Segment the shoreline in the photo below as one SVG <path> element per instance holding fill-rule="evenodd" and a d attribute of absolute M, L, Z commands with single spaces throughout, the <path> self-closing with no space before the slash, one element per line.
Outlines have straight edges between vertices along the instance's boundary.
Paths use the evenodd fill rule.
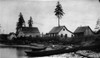
<path fill-rule="evenodd" d="M 35 48 L 37 47 L 26 45 L 12 45 L 0 44 L 0 47 L 6 47 L 17 48 L 25 48 L 30 49 Z"/>

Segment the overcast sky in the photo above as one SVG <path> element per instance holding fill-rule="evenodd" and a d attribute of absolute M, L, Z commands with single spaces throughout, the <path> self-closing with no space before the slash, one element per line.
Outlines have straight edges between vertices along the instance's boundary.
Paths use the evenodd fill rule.
<path fill-rule="evenodd" d="M 58 0 L 0 0 L 0 23 L 2 27 L 2 28 L 4 31 L 4 33 L 15 32 L 16 30 L 16 22 L 18 22 L 19 14 L 21 11 L 25 20 L 27 26 L 28 19 L 29 21 L 30 16 L 32 16 L 34 24 L 33 25 L 33 26 L 38 27 L 41 33 L 43 32 L 44 33 L 49 32 L 53 27 L 58 25 L 57 22 L 58 21 L 56 16 L 54 14 L 54 9 L 56 8 L 56 4 Z M 87 25 L 91 27 L 92 29 L 93 30 L 94 30 L 96 23 L 96 22 L 98 19 L 99 17 L 100 19 L 100 4 L 98 0 L 59 0 L 61 5 L 62 5 L 63 9 L 63 10 L 65 13 L 61 20 L 61 25 L 65 25 L 69 30 L 73 32 L 78 26 L 87 26 Z"/>

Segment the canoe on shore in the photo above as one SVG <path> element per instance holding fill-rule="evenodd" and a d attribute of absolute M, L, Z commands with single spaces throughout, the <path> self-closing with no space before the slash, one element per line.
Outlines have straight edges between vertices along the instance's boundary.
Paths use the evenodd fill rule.
<path fill-rule="evenodd" d="M 32 48 L 32 51 L 39 51 L 44 50 L 48 47 L 39 47 L 35 48 Z"/>
<path fill-rule="evenodd" d="M 61 54 L 66 53 L 75 52 L 79 50 L 85 50 L 98 51 L 100 52 L 100 46 L 99 48 L 100 45 L 95 45 L 91 46 L 78 47 L 68 49 L 64 48 L 59 49 L 55 50 L 51 50 L 45 51 L 46 50 L 42 51 L 34 51 L 28 52 L 30 51 L 25 51 L 27 54 L 27 56 L 32 57 L 36 57 L 47 56 Z"/>
<path fill-rule="evenodd" d="M 45 50 L 47 47 L 41 44 L 33 43 L 31 43 L 30 46 L 34 46 L 36 48 L 32 48 L 32 51 L 38 51 Z"/>
<path fill-rule="evenodd" d="M 36 51 L 30 51 L 32 52 L 28 51 L 24 51 L 28 54 L 26 55 L 32 57 L 37 57 L 46 56 L 58 54 L 64 52 L 64 50 L 67 48 L 65 47 L 55 50 L 48 50 Z"/>

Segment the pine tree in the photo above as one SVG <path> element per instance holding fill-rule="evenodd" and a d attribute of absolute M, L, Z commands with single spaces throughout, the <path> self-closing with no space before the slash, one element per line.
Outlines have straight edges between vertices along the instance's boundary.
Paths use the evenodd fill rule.
<path fill-rule="evenodd" d="M 16 33 L 17 32 L 19 31 L 17 30 L 25 26 L 25 21 L 21 12 L 20 11 L 19 18 L 17 24 L 16 31 L 17 29 Z"/>
<path fill-rule="evenodd" d="M 58 26 L 60 26 L 60 20 L 62 17 L 64 13 L 61 5 L 59 2 L 58 0 L 57 5 L 54 12 L 58 19 Z"/>
<path fill-rule="evenodd" d="M 21 12 L 20 11 L 19 19 L 19 23 L 21 27 L 25 26 L 25 21 Z"/>
<path fill-rule="evenodd" d="M 29 27 L 32 27 L 33 21 L 31 16 L 30 15 L 30 20 L 28 20 Z"/>

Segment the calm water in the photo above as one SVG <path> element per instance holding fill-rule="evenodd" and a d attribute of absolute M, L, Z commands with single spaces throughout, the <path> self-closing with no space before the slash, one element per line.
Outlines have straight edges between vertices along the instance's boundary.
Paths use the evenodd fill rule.
<path fill-rule="evenodd" d="M 22 48 L 9 48 L 9 47 L 3 47 L 2 48 L 0 47 L 0 58 L 87 58 L 79 55 L 77 55 L 73 53 L 65 53 L 65 54 L 60 54 L 60 55 L 52 55 L 52 56 L 46 56 L 46 57 L 29 57 L 24 55 L 26 55 L 25 51 L 29 50 L 29 49 L 22 49 Z M 100 53 L 99 54 L 95 54 L 95 53 L 94 54 L 92 53 L 93 55 L 92 56 L 94 55 L 95 56 L 97 55 L 97 56 L 100 56 Z M 84 52 L 84 54 L 87 54 Z M 90 55 L 91 56 L 91 55 Z M 97 58 L 98 58 L 98 57 Z"/>
<path fill-rule="evenodd" d="M 24 53 L 25 49 L 21 49 L 11 48 L 5 47 L 7 48 L 2 47 L 4 48 L 0 48 L 0 58 L 27 58 L 27 56 L 25 56 L 25 51 Z"/>

